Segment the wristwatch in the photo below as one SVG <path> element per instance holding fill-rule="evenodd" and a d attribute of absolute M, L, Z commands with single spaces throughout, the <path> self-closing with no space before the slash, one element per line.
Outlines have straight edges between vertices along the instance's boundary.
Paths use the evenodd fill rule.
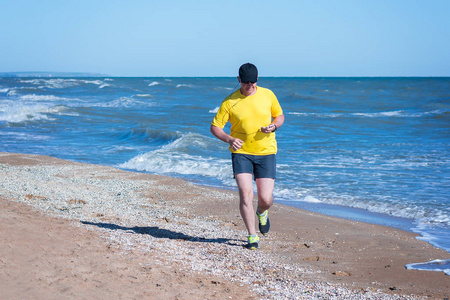
<path fill-rule="evenodd" d="M 277 129 L 277 125 L 273 123 L 272 123 L 275 127 L 275 129 L 271 132 L 275 132 Z"/>

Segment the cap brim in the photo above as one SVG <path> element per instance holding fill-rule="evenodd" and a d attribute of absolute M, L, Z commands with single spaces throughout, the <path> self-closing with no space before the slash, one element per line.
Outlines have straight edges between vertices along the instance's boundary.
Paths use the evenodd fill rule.
<path fill-rule="evenodd" d="M 249 77 L 244 76 L 244 77 L 239 78 L 241 79 L 241 82 L 257 82 L 257 77 L 247 76 Z"/>

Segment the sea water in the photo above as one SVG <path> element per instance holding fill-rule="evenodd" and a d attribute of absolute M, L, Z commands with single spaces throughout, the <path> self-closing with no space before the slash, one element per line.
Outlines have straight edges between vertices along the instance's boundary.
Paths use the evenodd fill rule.
<path fill-rule="evenodd" d="M 276 133 L 279 151 L 277 157 L 277 180 L 274 194 L 276 202 L 340 217 L 390 226 L 419 233 L 422 239 L 450 253 L 450 78 L 260 78 L 258 85 L 271 89 L 278 98 L 286 117 L 285 123 Z M 64 77 L 53 78 L 5 77 L 0 79 L 0 151 L 48 155 L 74 161 L 113 166 L 126 169 L 180 177 L 198 184 L 233 189 L 237 189 L 232 174 L 228 145 L 213 137 L 209 131 L 210 124 L 222 100 L 238 87 L 236 78 L 132 78 L 94 77 L 90 78 Z"/>

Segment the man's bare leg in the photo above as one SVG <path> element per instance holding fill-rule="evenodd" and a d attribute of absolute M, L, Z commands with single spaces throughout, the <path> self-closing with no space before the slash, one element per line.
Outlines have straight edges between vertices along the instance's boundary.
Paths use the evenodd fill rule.
<path fill-rule="evenodd" d="M 253 175 L 249 173 L 241 173 L 235 175 L 236 182 L 238 186 L 239 190 L 240 200 L 240 212 L 249 235 L 256 235 L 255 222 L 255 212 L 253 206 Z"/>
<path fill-rule="evenodd" d="M 273 204 L 273 193 L 275 180 L 271 178 L 258 178 L 256 180 L 258 199 L 258 207 L 257 209 L 258 213 L 262 214 L 263 213 L 270 208 Z"/>

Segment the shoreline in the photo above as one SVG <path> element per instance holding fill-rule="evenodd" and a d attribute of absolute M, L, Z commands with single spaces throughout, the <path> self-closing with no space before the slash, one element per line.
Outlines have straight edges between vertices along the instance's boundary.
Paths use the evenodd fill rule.
<path fill-rule="evenodd" d="M 428 296 L 432 299 L 442 299 L 450 296 L 450 278 L 442 272 L 406 270 L 405 264 L 450 258 L 448 252 L 416 239 L 417 234 L 379 225 L 358 222 L 319 214 L 275 203 L 271 211 L 272 230 L 269 236 L 262 239 L 260 251 L 251 251 L 241 248 L 245 243 L 245 229 L 239 215 L 237 192 L 200 186 L 178 179 L 163 176 L 125 171 L 110 167 L 71 162 L 46 156 L 5 153 L 0 153 L 0 194 L 3 202 L 23 203 L 36 209 L 49 218 L 60 218 L 70 223 L 71 228 L 94 234 L 97 242 L 106 242 L 116 250 L 116 254 L 142 264 L 150 263 L 166 271 L 178 266 L 178 274 L 167 281 L 174 284 L 176 276 L 193 279 L 189 283 L 195 289 L 222 290 L 214 295 L 218 298 L 239 298 L 242 286 L 251 298 L 291 298 L 314 299 L 318 297 L 342 299 L 366 299 L 369 295 L 381 299 L 422 299 Z M 214 277 L 221 284 L 200 285 L 195 276 L 205 278 Z M 154 282 L 138 285 L 144 289 L 154 287 Z M 196 299 L 193 295 L 181 294 L 179 298 Z M 6 270 L 2 275 L 2 281 L 9 282 Z M 2 263 L 2 269 L 11 267 L 7 261 Z M 20 298 L 27 296 L 23 294 L 15 297 Z M 16 210 L 27 209 L 20 206 Z"/>
<path fill-rule="evenodd" d="M 307 211 L 329 216 L 334 217 L 371 224 L 380 225 L 410 232 L 416 232 L 413 230 L 415 220 L 404 217 L 398 217 L 377 212 L 372 212 L 363 208 L 349 207 L 339 205 L 320 202 L 312 202 L 296 200 L 287 200 L 284 198 L 278 197 L 275 201 L 275 203 Z M 220 184 L 211 184 L 204 181 L 196 180 L 189 180 L 186 175 L 175 176 L 169 175 L 160 175 L 163 176 L 167 176 L 187 181 L 199 186 L 216 189 L 224 190 L 233 192 L 237 192 L 237 187 L 233 187 L 227 186 L 221 187 Z M 143 171 L 137 171 L 115 166 L 111 166 L 125 171 L 134 172 L 139 172 L 146 173 Z M 432 245 L 438 248 L 441 248 L 436 245 Z"/>

